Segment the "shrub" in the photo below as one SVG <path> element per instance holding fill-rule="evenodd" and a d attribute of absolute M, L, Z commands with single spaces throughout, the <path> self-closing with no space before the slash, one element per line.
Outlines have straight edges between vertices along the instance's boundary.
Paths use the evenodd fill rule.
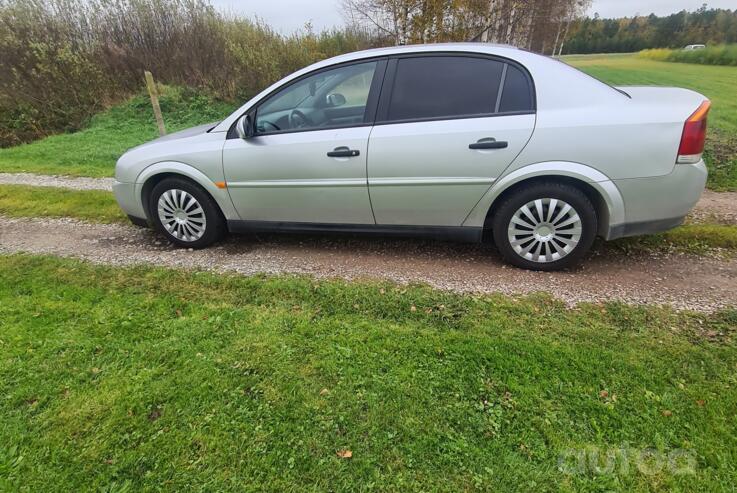
<path fill-rule="evenodd" d="M 737 45 L 716 45 L 714 46 L 709 46 L 703 49 L 695 50 L 684 50 L 656 49 L 644 50 L 639 53 L 640 57 L 663 61 L 698 64 L 711 65 L 716 65 L 737 66 Z"/>
<path fill-rule="evenodd" d="M 217 98 L 230 101 L 250 97 L 278 78 L 309 63 L 345 52 L 369 47 L 372 39 L 363 32 L 349 29 L 316 34 L 309 28 L 289 36 L 281 36 L 262 23 L 220 13 L 204 0 L 0 0 L 0 146 L 13 145 L 53 133 L 76 130 L 102 109 L 135 93 L 140 89 L 144 70 L 151 70 L 159 82 L 202 89 Z"/>

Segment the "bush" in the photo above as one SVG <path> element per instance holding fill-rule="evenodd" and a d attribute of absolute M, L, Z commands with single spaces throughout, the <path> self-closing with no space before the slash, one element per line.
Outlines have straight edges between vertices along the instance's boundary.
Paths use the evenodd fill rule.
<path fill-rule="evenodd" d="M 317 34 L 308 29 L 290 36 L 281 36 L 262 23 L 219 13 L 205 0 L 0 0 L 0 146 L 13 145 L 54 133 L 79 129 L 97 112 L 139 91 L 142 85 L 143 70 L 151 70 L 159 82 L 203 89 L 215 98 L 232 101 L 250 97 L 275 80 L 309 63 L 345 52 L 369 47 L 371 43 L 369 35 L 356 30 L 334 31 Z"/>
<path fill-rule="evenodd" d="M 737 45 L 716 45 L 697 50 L 684 50 L 656 49 L 644 50 L 639 53 L 640 57 L 663 61 L 698 64 L 711 65 L 737 66 Z"/>

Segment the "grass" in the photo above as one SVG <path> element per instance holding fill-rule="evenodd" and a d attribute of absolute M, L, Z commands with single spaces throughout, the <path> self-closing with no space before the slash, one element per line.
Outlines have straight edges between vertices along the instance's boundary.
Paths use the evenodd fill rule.
<path fill-rule="evenodd" d="M 605 248 L 611 248 L 628 252 L 647 251 L 680 252 L 701 255 L 711 255 L 717 249 L 733 256 L 737 251 L 737 225 L 707 224 L 687 224 L 663 233 L 658 234 L 620 239 L 606 244 Z"/>
<path fill-rule="evenodd" d="M 695 90 L 709 97 L 714 103 L 709 117 L 711 126 L 707 148 L 707 162 L 710 172 L 708 187 L 720 191 L 737 191 L 737 101 L 735 85 L 737 78 L 737 67 L 678 64 L 646 59 L 630 54 L 624 55 L 601 55 L 571 56 L 563 57 L 564 61 L 612 85 L 654 85 L 683 87 Z"/>
<path fill-rule="evenodd" d="M 79 191 L 48 187 L 37 187 L 21 185 L 0 185 L 0 215 L 15 217 L 70 217 L 88 221 L 105 223 L 124 222 L 129 221 L 121 210 L 111 192 L 99 191 Z"/>
<path fill-rule="evenodd" d="M 113 175 L 115 162 L 128 149 L 156 138 L 158 134 L 148 95 L 140 95 L 93 118 L 88 128 L 75 133 L 56 135 L 28 144 L 0 150 L 0 172 L 25 172 L 79 176 L 108 177 Z M 167 130 L 171 132 L 204 123 L 217 121 L 228 115 L 234 108 L 229 104 L 216 101 L 190 90 L 163 86 L 160 102 Z"/>
<path fill-rule="evenodd" d="M 735 310 L 709 316 L 617 304 L 584 305 L 572 310 L 546 297 L 459 296 L 419 286 L 311 280 L 298 277 L 237 277 L 147 268 L 105 268 L 75 261 L 29 256 L 0 256 L 0 490 L 201 491 L 482 491 L 727 491 L 737 475 L 737 459 Z M 638 461 L 639 455 L 680 454 L 693 461 L 689 470 Z M 606 452 L 625 449 L 610 471 L 606 469 Z"/>
<path fill-rule="evenodd" d="M 737 44 L 730 45 L 711 45 L 699 50 L 667 49 L 654 49 L 644 50 L 638 53 L 639 57 L 661 61 L 698 64 L 714 65 L 737 66 Z"/>

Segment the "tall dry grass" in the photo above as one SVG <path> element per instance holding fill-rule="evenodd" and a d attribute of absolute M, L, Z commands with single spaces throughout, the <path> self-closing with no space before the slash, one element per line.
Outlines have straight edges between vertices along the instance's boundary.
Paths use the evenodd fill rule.
<path fill-rule="evenodd" d="M 263 23 L 218 12 L 205 0 L 0 0 L 0 147 L 28 141 L 53 133 L 78 129 L 97 111 L 141 90 L 143 70 L 149 70 L 163 83 L 196 87 L 218 98 L 231 101 L 248 98 L 273 81 L 311 62 L 345 52 L 371 47 L 372 41 L 368 34 L 353 30 L 315 33 L 308 29 L 286 36 L 280 35 Z"/>
<path fill-rule="evenodd" d="M 694 50 L 672 49 L 650 49 L 639 52 L 638 56 L 645 58 L 661 61 L 710 65 L 737 66 L 737 44 L 730 45 L 720 45 L 708 46 L 703 49 Z"/>

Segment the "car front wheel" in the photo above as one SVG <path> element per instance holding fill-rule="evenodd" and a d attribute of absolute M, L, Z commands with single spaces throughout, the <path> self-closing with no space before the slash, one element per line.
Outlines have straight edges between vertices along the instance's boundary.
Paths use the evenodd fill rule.
<path fill-rule="evenodd" d="M 221 239 L 224 234 L 224 222 L 217 204 L 202 188 L 186 179 L 176 178 L 168 178 L 163 180 L 154 187 L 150 196 L 150 204 L 151 218 L 157 230 L 165 236 L 173 243 L 180 246 L 191 248 L 203 248 Z"/>
<path fill-rule="evenodd" d="M 595 207 L 586 195 L 576 187 L 562 183 L 552 182 L 550 183 L 536 183 L 518 190 L 503 201 L 495 213 L 492 224 L 494 239 L 498 249 L 508 262 L 519 267 L 534 270 L 550 271 L 571 267 L 580 261 L 589 250 L 596 236 L 597 220 Z"/>

